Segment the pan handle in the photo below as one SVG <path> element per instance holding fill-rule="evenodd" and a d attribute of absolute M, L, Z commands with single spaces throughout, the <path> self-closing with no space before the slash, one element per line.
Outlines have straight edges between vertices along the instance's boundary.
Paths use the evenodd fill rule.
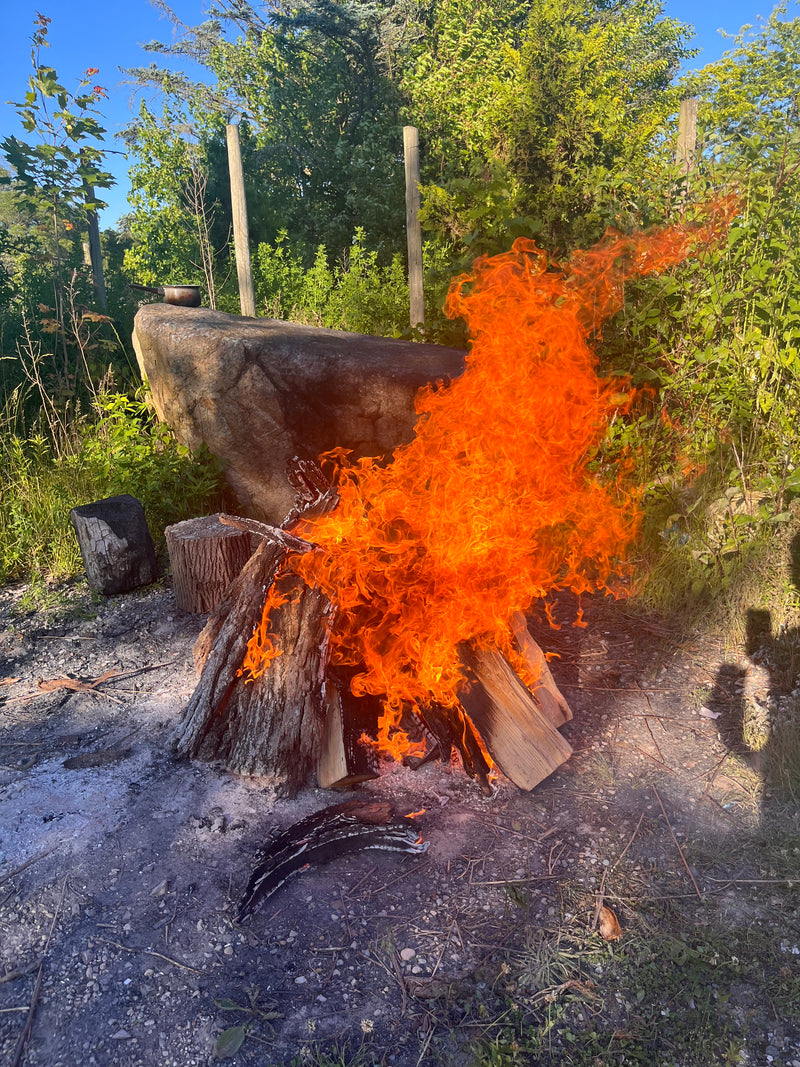
<path fill-rule="evenodd" d="M 154 287 L 136 283 L 128 283 L 130 288 L 152 293 L 159 295 L 163 295 L 163 289 L 159 287 Z"/>

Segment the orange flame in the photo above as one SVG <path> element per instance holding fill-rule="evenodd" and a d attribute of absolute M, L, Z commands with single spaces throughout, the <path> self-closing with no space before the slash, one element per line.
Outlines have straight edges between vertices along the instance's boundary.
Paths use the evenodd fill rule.
<path fill-rule="evenodd" d="M 332 662 L 358 667 L 352 693 L 381 695 L 385 709 L 378 740 L 381 749 L 399 755 L 409 744 L 399 725 L 404 707 L 418 708 L 430 703 L 456 708 L 463 677 L 458 645 L 469 641 L 513 655 L 510 618 L 556 590 L 609 591 L 613 576 L 626 573 L 625 554 L 638 527 L 636 492 L 626 484 L 624 470 L 604 480 L 589 470 L 611 416 L 631 400 L 624 382 L 599 379 L 588 336 L 621 306 L 627 277 L 660 271 L 720 237 L 737 207 L 732 197 L 709 207 L 704 225 L 675 227 L 631 237 L 610 233 L 593 249 L 576 252 L 565 266 L 548 267 L 545 254 L 530 240 L 518 239 L 507 254 L 477 260 L 471 273 L 453 281 L 446 304 L 447 315 L 466 319 L 472 339 L 465 373 L 448 385 L 438 384 L 421 390 L 416 403 L 418 418 L 413 442 L 396 450 L 388 467 L 368 457 L 351 463 L 338 449 L 340 503 L 335 511 L 299 525 L 297 532 L 320 547 L 289 559 L 289 567 L 326 593 L 337 605 L 331 638 Z M 246 671 L 263 670 L 264 659 L 274 655 L 267 623 L 274 600 L 269 600 L 263 621 L 250 646 Z"/>

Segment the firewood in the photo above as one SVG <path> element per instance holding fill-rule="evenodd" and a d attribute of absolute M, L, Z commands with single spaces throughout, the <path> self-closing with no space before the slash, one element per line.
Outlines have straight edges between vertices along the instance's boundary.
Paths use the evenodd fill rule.
<path fill-rule="evenodd" d="M 329 668 L 326 683 L 326 697 L 327 707 L 324 736 L 317 771 L 318 787 L 345 790 L 378 777 L 378 758 L 370 747 L 361 741 L 363 735 L 374 736 L 381 708 L 380 700 L 372 696 L 354 697 L 348 685 L 356 669 Z"/>
<path fill-rule="evenodd" d="M 534 699 L 502 654 L 495 650 L 464 646 L 461 651 L 468 678 L 468 685 L 459 695 L 461 703 L 502 773 L 521 789 L 530 790 L 551 774 L 570 757 L 572 750 L 568 743 L 549 722 Z"/>
<path fill-rule="evenodd" d="M 278 579 L 288 600 L 273 611 L 273 630 L 280 653 L 261 676 L 249 682 L 240 671 L 249 639 L 261 615 L 265 592 L 272 583 L 285 550 L 264 540 L 238 580 L 239 588 L 230 598 L 231 608 L 219 629 L 208 654 L 197 686 L 178 726 L 177 751 L 193 758 L 221 760 L 235 773 L 268 776 L 281 791 L 292 795 L 311 781 L 318 760 L 326 716 L 325 681 L 328 657 L 330 603 L 323 593 L 310 588 L 293 574 Z"/>
<path fill-rule="evenodd" d="M 172 570 L 173 588 L 178 607 L 193 614 L 210 612 L 215 608 L 252 553 L 251 538 L 247 532 L 222 523 L 223 516 L 218 514 L 188 520 L 166 527 L 165 534 Z"/>
<path fill-rule="evenodd" d="M 281 527 L 277 527 L 255 520 L 222 513 L 219 517 L 220 522 L 227 526 L 251 533 L 257 537 L 271 541 L 293 551 L 304 553 L 314 548 L 313 544 L 288 532 Z"/>
<path fill-rule="evenodd" d="M 419 855 L 427 850 L 428 843 L 421 841 L 416 827 L 408 817 L 397 816 L 388 802 L 356 800 L 326 808 L 309 816 L 277 835 L 262 853 L 260 861 L 253 871 L 238 908 L 237 921 L 241 922 L 251 914 L 256 905 L 270 896 L 291 877 L 313 864 L 321 864 L 342 856 L 367 849 L 406 852 Z"/>
<path fill-rule="evenodd" d="M 539 679 L 530 688 L 542 711 L 553 726 L 557 728 L 574 717 L 567 702 L 559 690 L 550 671 L 545 654 L 529 632 L 527 621 L 522 612 L 516 612 L 512 618 L 512 627 L 515 641 L 533 676 Z"/>
<path fill-rule="evenodd" d="M 142 504 L 128 493 L 73 508 L 69 514 L 77 538 L 89 585 L 92 590 L 106 596 L 124 592 L 154 582 L 158 576 L 155 552 Z"/>
<path fill-rule="evenodd" d="M 480 746 L 473 724 L 460 708 L 446 708 L 436 705 L 428 705 L 418 710 L 418 714 L 426 728 L 436 739 L 439 749 L 439 756 L 443 763 L 449 762 L 453 747 L 459 752 L 465 773 L 476 780 L 483 793 L 488 796 L 493 792 L 489 779 L 490 767 Z"/>

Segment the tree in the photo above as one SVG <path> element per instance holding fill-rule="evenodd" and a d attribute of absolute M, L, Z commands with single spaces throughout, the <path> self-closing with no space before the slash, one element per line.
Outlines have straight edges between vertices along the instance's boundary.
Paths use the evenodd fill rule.
<path fill-rule="evenodd" d="M 495 0 L 476 9 L 462 0 L 441 0 L 434 42 L 417 45 L 417 61 L 409 66 L 403 81 L 412 118 L 418 116 L 423 132 L 433 130 L 433 155 L 440 173 L 429 177 L 422 196 L 428 225 L 472 255 L 479 251 L 498 251 L 517 236 L 534 234 L 549 251 L 561 252 L 597 239 L 611 220 L 608 192 L 622 175 L 633 186 L 678 100 L 672 81 L 682 60 L 693 53 L 687 46 L 690 28 L 664 16 L 660 0 L 534 0 L 521 4 Z M 445 121 L 431 123 L 435 112 Z"/>
<path fill-rule="evenodd" d="M 311 258 L 321 242 L 336 256 L 349 246 L 356 226 L 364 227 L 370 245 L 379 249 L 387 260 L 402 243 L 404 212 L 399 95 L 384 67 L 382 39 L 384 22 L 381 6 L 366 2 L 337 3 L 332 0 L 307 0 L 293 7 L 275 3 L 263 17 L 248 2 L 222 2 L 201 27 L 185 27 L 166 9 L 183 34 L 177 44 L 168 47 L 155 43 L 148 46 L 154 51 L 198 60 L 213 77 L 212 85 L 167 76 L 157 65 L 131 72 L 141 84 L 162 87 L 173 101 L 185 106 L 202 138 L 237 114 L 242 117 L 244 159 L 252 243 L 273 242 L 281 230 L 287 230 L 293 244 Z"/>
<path fill-rule="evenodd" d="M 91 300 L 80 269 L 81 251 L 78 235 L 89 215 L 105 204 L 88 196 L 87 187 L 105 189 L 114 184 L 110 174 L 102 170 L 103 152 L 99 144 L 105 131 L 95 116 L 100 113 L 96 102 L 106 94 L 101 85 L 90 86 L 98 68 L 88 68 L 80 80 L 77 92 L 70 92 L 59 81 L 55 70 L 41 62 L 41 50 L 49 45 L 47 35 L 50 19 L 38 14 L 33 35 L 31 58 L 33 69 L 25 99 L 15 105 L 24 129 L 37 137 L 35 142 L 26 142 L 12 135 L 0 142 L 0 146 L 13 172 L 0 177 L 0 183 L 13 187 L 15 204 L 28 214 L 33 232 L 38 230 L 43 240 L 37 252 L 46 247 L 49 262 L 49 279 L 52 286 L 52 306 L 45 310 L 44 329 L 53 335 L 60 358 L 57 367 L 61 389 L 73 393 L 82 370 L 90 378 L 86 357 L 85 314 L 78 311 L 78 304 Z M 41 231 L 47 226 L 47 238 Z"/>

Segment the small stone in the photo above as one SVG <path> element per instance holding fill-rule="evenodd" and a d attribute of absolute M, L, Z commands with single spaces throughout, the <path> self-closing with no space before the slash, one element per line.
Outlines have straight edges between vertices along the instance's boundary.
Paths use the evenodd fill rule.
<path fill-rule="evenodd" d="M 295 984 L 301 985 L 307 983 L 307 978 L 303 976 L 299 976 L 294 980 Z"/>
<path fill-rule="evenodd" d="M 410 947 L 405 947 L 400 952 L 400 956 L 403 961 L 407 962 L 413 959 L 416 955 L 415 949 Z"/>
<path fill-rule="evenodd" d="M 110 1036 L 112 1040 L 123 1040 L 128 1039 L 131 1037 L 130 1033 L 123 1029 L 120 1029 Z"/>

